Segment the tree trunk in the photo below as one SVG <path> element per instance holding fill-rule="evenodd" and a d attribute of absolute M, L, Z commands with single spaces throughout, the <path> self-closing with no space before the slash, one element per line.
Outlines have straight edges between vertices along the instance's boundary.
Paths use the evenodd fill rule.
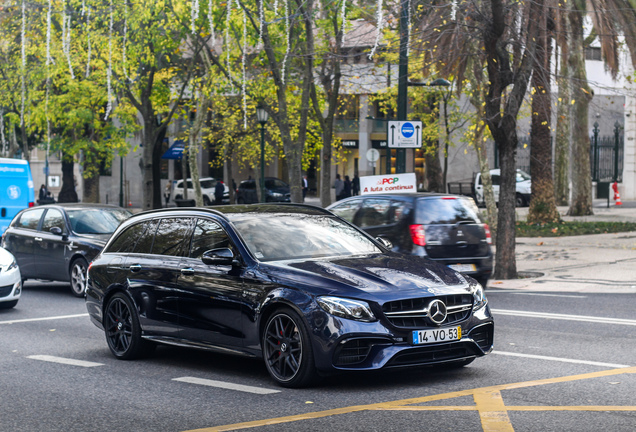
<path fill-rule="evenodd" d="M 585 64 L 583 40 L 583 12 L 574 8 L 569 14 L 572 32 L 569 60 L 569 64 L 572 75 L 572 98 L 574 102 L 572 109 L 572 154 L 577 156 L 572 166 L 572 200 L 568 213 L 572 216 L 579 216 L 592 215 L 592 185 L 590 161 L 590 142 L 588 124 L 588 110 L 593 94 L 587 83 Z"/>
<path fill-rule="evenodd" d="M 191 127 L 189 137 L 189 163 L 193 187 L 196 206 L 200 207 L 204 205 L 202 194 L 197 158 L 200 140 L 200 134 L 207 118 L 209 103 L 209 98 L 202 92 L 200 92 L 194 122 Z M 184 193 L 187 188 L 184 184 Z"/>
<path fill-rule="evenodd" d="M 518 140 L 516 129 L 518 113 L 526 93 L 532 69 L 537 35 L 537 19 L 543 15 L 543 2 L 540 0 L 529 4 L 530 9 L 525 38 L 524 51 L 520 58 L 512 58 L 507 48 L 506 32 L 509 28 L 506 19 L 506 9 L 500 0 L 491 0 L 490 9 L 493 20 L 484 32 L 485 49 L 489 82 L 488 95 L 485 101 L 486 121 L 500 152 L 501 168 L 501 179 L 499 201 L 498 228 L 496 246 L 496 263 L 494 279 L 511 279 L 517 277 L 515 249 L 515 204 L 516 170 L 515 163 Z"/>
<path fill-rule="evenodd" d="M 532 104 L 530 166 L 530 173 L 532 180 L 532 197 L 527 218 L 528 223 L 545 223 L 556 222 L 560 220 L 554 197 L 554 187 L 552 173 L 552 155 L 550 127 L 551 117 L 551 89 L 550 85 L 551 47 L 551 23 L 547 13 L 544 13 L 539 22 L 539 32 L 532 78 Z"/>
<path fill-rule="evenodd" d="M 557 75 L 558 91 L 558 102 L 556 127 L 554 176 L 555 198 L 556 205 L 565 206 L 569 204 L 569 183 L 570 179 L 571 143 L 570 120 L 571 122 L 570 107 L 570 69 L 568 65 L 568 57 L 562 48 L 560 59 L 560 70 Z M 567 17 L 561 21 L 565 27 L 566 34 L 570 32 Z"/>
<path fill-rule="evenodd" d="M 100 183 L 99 174 L 84 179 L 83 184 L 83 202 L 90 203 L 100 203 L 99 189 Z"/>
<path fill-rule="evenodd" d="M 61 203 L 71 203 L 78 202 L 78 196 L 75 188 L 74 169 L 74 163 L 73 156 L 63 152 L 62 163 L 62 187 L 58 197 L 57 201 Z"/>
<path fill-rule="evenodd" d="M 496 242 L 497 237 L 498 215 L 497 205 L 495 200 L 487 155 L 487 150 L 483 142 L 484 125 L 477 126 L 474 138 L 474 146 L 477 156 L 479 164 L 482 184 L 483 186 L 484 199 L 486 207 L 488 223 L 491 234 L 492 241 Z"/>
<path fill-rule="evenodd" d="M 435 140 L 425 153 L 425 171 L 427 182 L 427 191 L 434 192 L 444 193 L 443 175 L 439 152 L 439 142 Z"/>

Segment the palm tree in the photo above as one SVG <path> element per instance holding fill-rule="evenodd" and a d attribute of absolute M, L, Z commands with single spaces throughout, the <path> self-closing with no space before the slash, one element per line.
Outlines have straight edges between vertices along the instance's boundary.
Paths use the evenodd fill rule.
<path fill-rule="evenodd" d="M 565 7 L 554 9 L 563 12 L 570 28 L 570 38 L 557 38 L 563 53 L 568 53 L 567 71 L 562 66 L 561 75 L 570 75 L 571 98 L 574 102 L 571 113 L 567 121 L 571 121 L 572 141 L 572 154 L 577 155 L 576 163 L 572 165 L 572 200 L 569 210 L 569 215 L 580 216 L 592 214 L 592 194 L 591 173 L 589 156 L 588 109 L 593 93 L 587 84 L 584 49 L 587 44 L 597 36 L 600 42 L 602 57 L 607 68 L 615 79 L 619 70 L 620 40 L 621 36 L 631 55 L 632 65 L 636 66 L 636 3 L 632 0 L 601 0 L 590 2 L 582 0 L 567 3 Z M 583 40 L 585 16 L 590 16 L 594 27 L 590 37 Z M 566 121 L 559 115 L 558 121 Z M 557 148 L 557 154 L 563 150 Z M 557 171 L 557 177 L 562 175 Z"/>

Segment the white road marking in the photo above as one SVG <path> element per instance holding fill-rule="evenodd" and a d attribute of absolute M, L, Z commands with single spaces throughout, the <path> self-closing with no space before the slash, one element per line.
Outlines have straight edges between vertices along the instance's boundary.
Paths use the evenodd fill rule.
<path fill-rule="evenodd" d="M 174 378 L 173 381 L 176 381 L 188 383 L 208 386 L 251 393 L 258 394 L 269 394 L 278 393 L 281 391 L 271 389 L 249 386 L 213 380 L 204 379 L 193 377 L 183 377 L 179 378 Z"/>
<path fill-rule="evenodd" d="M 575 298 L 580 298 L 584 299 L 588 296 L 574 295 L 552 294 L 537 293 L 515 292 L 506 292 L 516 295 L 540 296 L 553 297 Z"/>
<path fill-rule="evenodd" d="M 83 313 L 85 314 L 67 315 L 50 317 L 46 317 L 26 319 L 15 320 L 5 321 L 0 321 L 0 325 L 5 324 L 11 324 L 27 322 L 32 322 L 52 320 L 65 319 L 83 317 L 89 317 L 88 313 Z"/>
<path fill-rule="evenodd" d="M 37 360 L 68 365 L 84 367 L 92 367 L 103 366 L 103 363 L 98 363 L 80 360 L 58 357 L 47 355 L 33 355 L 31 356 L 27 356 L 27 358 Z"/>
<path fill-rule="evenodd" d="M 618 318 L 600 317 L 590 316 L 572 315 L 537 312 L 523 311 L 511 310 L 491 309 L 491 312 L 495 315 L 506 315 L 522 317 L 538 318 L 560 320 L 564 320 L 586 322 L 608 324 L 632 326 L 636 326 L 636 320 L 622 319 Z"/>
<path fill-rule="evenodd" d="M 496 354 L 510 356 L 519 357 L 542 360 L 565 362 L 566 363 L 572 363 L 590 365 L 603 367 L 616 368 L 627 368 L 632 366 L 626 365 L 598 362 L 582 360 L 563 358 L 537 355 L 517 353 L 497 351 L 492 351 L 492 354 Z"/>

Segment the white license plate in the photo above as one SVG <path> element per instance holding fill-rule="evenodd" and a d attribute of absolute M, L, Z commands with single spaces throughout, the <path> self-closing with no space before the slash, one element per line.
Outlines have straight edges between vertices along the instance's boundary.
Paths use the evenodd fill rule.
<path fill-rule="evenodd" d="M 476 267 L 475 264 L 453 264 L 447 266 L 459 272 L 472 272 L 476 271 Z"/>
<path fill-rule="evenodd" d="M 437 343 L 460 340 L 461 338 L 461 326 L 456 326 L 458 327 L 442 328 L 430 330 L 417 330 L 412 332 L 412 343 L 415 345 Z"/>

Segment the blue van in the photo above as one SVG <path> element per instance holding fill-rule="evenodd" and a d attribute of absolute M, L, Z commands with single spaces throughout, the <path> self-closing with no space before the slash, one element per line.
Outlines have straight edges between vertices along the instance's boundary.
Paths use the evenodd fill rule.
<path fill-rule="evenodd" d="M 35 198 L 34 186 L 31 171 L 28 161 L 24 160 L 7 158 L 0 158 L 0 235 L 4 232 L 16 214 L 23 209 L 34 206 Z"/>

